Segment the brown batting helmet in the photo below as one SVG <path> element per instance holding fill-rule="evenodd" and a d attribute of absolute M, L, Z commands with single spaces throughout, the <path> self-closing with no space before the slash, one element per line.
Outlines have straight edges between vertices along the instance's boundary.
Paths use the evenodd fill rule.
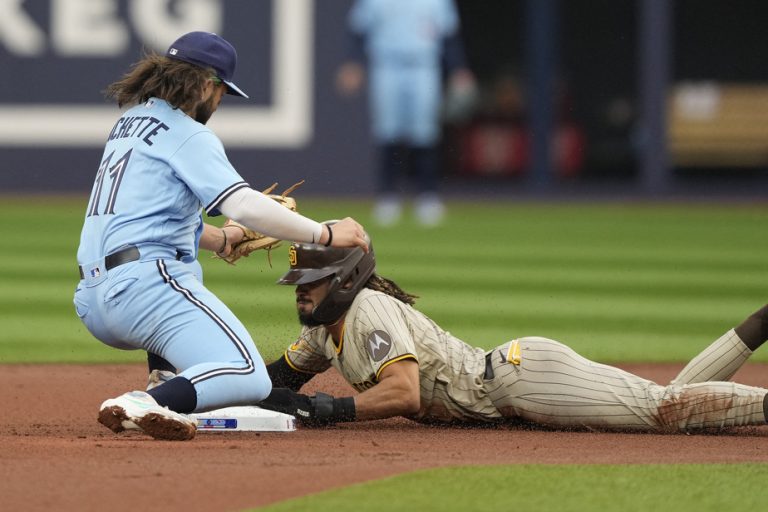
<path fill-rule="evenodd" d="M 368 252 L 366 253 L 359 247 L 349 248 L 327 247 L 321 244 L 303 243 L 293 243 L 289 249 L 290 270 L 276 282 L 285 285 L 297 285 L 311 283 L 332 276 L 327 295 L 313 310 L 312 317 L 322 324 L 334 323 L 349 308 L 357 294 L 364 286 L 375 270 L 375 256 L 370 238 L 366 235 L 368 242 Z M 329 221 L 326 223 L 332 225 L 336 221 Z"/>

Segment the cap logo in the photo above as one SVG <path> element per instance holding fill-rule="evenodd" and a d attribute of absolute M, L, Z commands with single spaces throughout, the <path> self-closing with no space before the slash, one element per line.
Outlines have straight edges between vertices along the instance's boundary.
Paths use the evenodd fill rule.
<path fill-rule="evenodd" d="M 172 48 L 169 50 L 169 54 L 172 55 L 176 55 L 178 54 L 178 50 L 176 48 Z"/>
<path fill-rule="evenodd" d="M 288 251 L 289 263 L 292 267 L 296 266 L 297 262 L 297 254 L 296 250 L 294 246 L 291 246 Z"/>
<path fill-rule="evenodd" d="M 375 330 L 367 337 L 367 348 L 370 355 L 374 362 L 378 362 L 384 359 L 390 351 L 392 347 L 392 342 L 390 337 L 386 332 L 379 330 Z"/>

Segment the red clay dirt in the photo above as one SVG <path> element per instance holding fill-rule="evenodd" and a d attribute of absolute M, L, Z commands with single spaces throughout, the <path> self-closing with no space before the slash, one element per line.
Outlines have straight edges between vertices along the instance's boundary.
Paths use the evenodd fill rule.
<path fill-rule="evenodd" d="M 289 433 L 200 433 L 189 442 L 157 441 L 134 432 L 115 435 L 95 421 L 101 401 L 143 386 L 146 371 L 143 365 L 0 365 L 0 493 L 3 510 L 109 510 L 113 512 L 159 509 L 193 511 L 242 510 L 316 492 L 423 468 L 458 465 L 595 463 L 768 462 L 768 427 L 733 429 L 721 435 L 647 434 L 548 431 L 509 426 L 471 429 L 424 426 L 402 419 L 353 423 L 320 430 L 303 429 Z M 327 372 L 304 387 L 310 394 L 317 389 L 343 396 L 354 393 L 335 372 Z M 667 382 L 681 369 L 679 365 L 620 365 L 627 370 L 658 382 Z M 733 380 L 768 388 L 768 364 L 747 364 Z"/>

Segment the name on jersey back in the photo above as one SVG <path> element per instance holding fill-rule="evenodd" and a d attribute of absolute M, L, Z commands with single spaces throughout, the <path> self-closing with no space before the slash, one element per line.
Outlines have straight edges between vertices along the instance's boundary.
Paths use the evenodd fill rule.
<path fill-rule="evenodd" d="M 153 138 L 159 134 L 161 130 L 168 131 L 169 127 L 156 118 L 149 116 L 124 116 L 118 119 L 110 133 L 108 140 L 110 141 L 123 138 L 139 138 L 149 146 L 153 146 Z"/>

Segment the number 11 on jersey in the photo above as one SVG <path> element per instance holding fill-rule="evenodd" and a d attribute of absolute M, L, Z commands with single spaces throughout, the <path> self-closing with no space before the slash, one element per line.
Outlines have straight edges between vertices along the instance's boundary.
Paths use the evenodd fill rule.
<path fill-rule="evenodd" d="M 106 215 L 115 213 L 114 208 L 119 187 L 124 173 L 129 161 L 132 152 L 132 148 L 120 158 L 115 164 L 110 167 L 110 163 L 114 155 L 114 151 L 102 162 L 96 175 L 95 182 L 90 204 L 88 210 L 87 216 L 91 216 L 98 215 L 99 204 L 105 177 L 107 173 L 112 181 L 106 206 L 103 213 Z"/>

